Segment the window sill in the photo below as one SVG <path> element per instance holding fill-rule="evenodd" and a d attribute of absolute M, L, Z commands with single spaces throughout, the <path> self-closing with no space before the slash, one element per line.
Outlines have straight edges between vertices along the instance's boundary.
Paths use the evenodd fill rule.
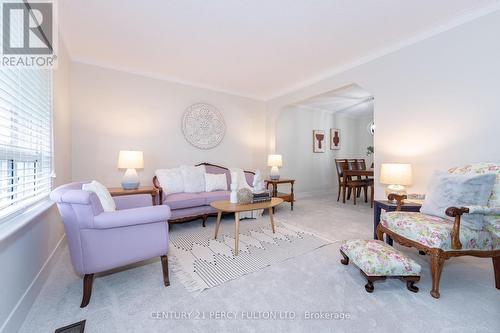
<path fill-rule="evenodd" d="M 31 223 L 39 216 L 51 208 L 55 204 L 48 197 L 43 199 L 22 213 L 13 217 L 7 219 L 0 224 L 0 242 L 14 234 L 21 229 L 27 225 Z"/>

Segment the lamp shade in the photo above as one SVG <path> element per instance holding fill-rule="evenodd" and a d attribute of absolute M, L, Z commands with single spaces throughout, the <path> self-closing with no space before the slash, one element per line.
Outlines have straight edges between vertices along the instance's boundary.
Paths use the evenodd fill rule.
<path fill-rule="evenodd" d="M 144 167 L 143 156 L 143 152 L 141 151 L 120 151 L 119 154 L 118 164 L 118 168 L 123 169 L 135 169 L 139 168 L 139 169 Z"/>
<path fill-rule="evenodd" d="M 384 163 L 381 165 L 380 178 L 380 183 L 384 184 L 405 185 L 411 185 L 412 181 L 412 169 L 410 164 L 396 163 Z"/>
<path fill-rule="evenodd" d="M 267 161 L 268 166 L 275 167 L 282 167 L 282 156 L 280 155 L 274 154 L 270 154 L 272 155 L 268 155 L 268 163 Z"/>

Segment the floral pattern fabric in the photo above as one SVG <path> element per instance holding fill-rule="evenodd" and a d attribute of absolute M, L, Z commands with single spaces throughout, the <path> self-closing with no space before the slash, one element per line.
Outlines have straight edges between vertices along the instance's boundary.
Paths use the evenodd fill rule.
<path fill-rule="evenodd" d="M 448 170 L 448 172 L 455 174 L 474 174 L 495 173 L 497 177 L 491 196 L 488 202 L 489 211 L 485 211 L 484 221 L 485 225 L 484 230 L 490 232 L 494 249 L 500 249 L 500 213 L 497 212 L 500 211 L 500 163 L 476 163 L 478 164 L 473 164 Z"/>
<path fill-rule="evenodd" d="M 421 270 L 421 266 L 413 260 L 405 256 L 395 249 L 382 241 L 374 240 L 349 240 L 343 242 L 340 248 L 349 258 L 355 265 L 368 275 L 375 276 L 412 276 L 419 275 Z"/>
<path fill-rule="evenodd" d="M 416 212 L 386 212 L 381 215 L 381 224 L 388 229 L 406 238 L 432 248 L 439 248 L 445 250 L 453 250 L 451 246 L 451 236 L 454 222 L 445 219 Z M 474 230 L 461 225 L 460 228 L 460 240 L 462 244 L 462 250 L 468 250 L 472 249 L 483 250 L 492 250 L 494 242 L 492 235 L 488 230 Z"/>

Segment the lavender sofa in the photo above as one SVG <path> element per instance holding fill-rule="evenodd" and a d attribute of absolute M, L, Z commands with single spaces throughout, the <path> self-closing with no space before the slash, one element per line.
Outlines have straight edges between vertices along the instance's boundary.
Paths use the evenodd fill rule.
<path fill-rule="evenodd" d="M 217 211 L 209 205 L 211 202 L 222 200 L 229 200 L 230 191 L 221 191 L 190 193 L 176 193 L 165 195 L 163 190 L 156 176 L 153 179 L 153 186 L 159 190 L 160 204 L 169 206 L 171 210 L 171 216 L 168 222 L 173 223 L 184 222 L 196 220 L 201 218 L 203 227 L 204 227 L 208 216 L 216 215 Z M 207 173 L 214 174 L 226 174 L 228 189 L 230 188 L 231 178 L 229 169 L 224 167 L 208 163 L 201 163 L 196 166 L 204 165 Z M 247 182 L 250 186 L 253 183 L 254 173 L 250 171 L 244 171 Z"/>
<path fill-rule="evenodd" d="M 164 282 L 165 286 L 169 286 L 167 250 L 169 242 L 167 221 L 171 214 L 168 206 L 151 206 L 151 199 L 149 195 L 126 196 L 113 198 L 118 209 L 113 212 L 104 212 L 100 201 L 95 193 L 82 190 L 82 186 L 86 182 L 80 182 L 63 185 L 53 190 L 50 196 L 52 200 L 56 202 L 64 223 L 72 264 L 76 272 L 84 276 L 83 283 L 83 294 L 81 307 L 87 306 L 90 300 L 94 274 L 155 257 L 161 257 Z"/>

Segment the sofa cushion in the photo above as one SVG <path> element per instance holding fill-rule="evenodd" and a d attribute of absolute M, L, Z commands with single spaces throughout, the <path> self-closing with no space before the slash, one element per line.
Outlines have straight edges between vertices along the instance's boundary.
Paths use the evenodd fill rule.
<path fill-rule="evenodd" d="M 421 266 L 413 260 L 407 257 L 388 244 L 378 240 L 359 240 L 353 240 L 343 241 L 340 250 L 357 266 L 366 274 L 370 276 L 419 276 L 421 271 Z"/>
<path fill-rule="evenodd" d="M 442 218 L 415 212 L 387 212 L 382 214 L 380 223 L 386 228 L 406 238 L 432 248 L 439 248 L 445 250 L 453 250 L 451 246 L 451 235 L 454 222 Z M 492 236 L 490 232 L 486 231 L 474 230 L 461 225 L 460 228 L 460 240 L 462 244 L 462 250 L 468 250 L 472 249 L 481 250 L 491 250 L 493 247 Z"/>
<path fill-rule="evenodd" d="M 227 180 L 227 176 L 224 174 L 215 174 L 205 173 L 205 190 L 206 192 L 210 192 L 220 190 L 226 190 L 228 189 Z"/>
<path fill-rule="evenodd" d="M 472 205 L 486 206 L 491 195 L 496 178 L 496 175 L 492 173 L 478 174 L 452 174 L 439 171 L 435 171 L 432 177 L 429 192 L 420 210 L 423 213 L 447 219 L 452 221 L 453 217 L 449 217 L 444 213 L 448 207 L 460 207 Z M 484 228 L 483 214 L 464 214 L 462 217 L 462 225 L 472 229 L 481 230 Z"/>
<path fill-rule="evenodd" d="M 97 195 L 103 208 L 104 212 L 112 212 L 116 210 L 116 204 L 107 188 L 102 184 L 97 181 L 93 180 L 92 182 L 82 185 L 82 190 L 86 191 L 93 192 Z"/>
<path fill-rule="evenodd" d="M 167 195 L 164 200 L 164 204 L 168 205 L 172 210 L 177 209 L 181 209 L 201 206 L 205 205 L 206 200 L 204 196 L 203 197 L 204 192 L 200 193 L 175 193 Z"/>
<path fill-rule="evenodd" d="M 500 208 L 500 163 L 489 162 L 491 163 L 478 163 L 450 169 L 449 172 L 455 174 L 477 174 L 492 173 L 496 174 L 496 181 L 487 205 L 494 210 Z M 492 214 L 484 215 L 485 229 L 490 232 L 493 238 L 493 245 L 494 249 L 500 249 L 500 214 L 494 213 Z"/>
<path fill-rule="evenodd" d="M 229 200 L 230 195 L 230 191 L 215 191 L 211 192 L 204 192 L 199 194 L 205 199 L 205 205 L 209 205 L 213 202 L 216 201 L 225 200 Z"/>
<path fill-rule="evenodd" d="M 156 170 L 155 174 L 161 187 L 163 191 L 166 195 L 174 193 L 180 193 L 184 192 L 184 184 L 180 168 L 173 168 L 169 169 L 160 169 Z"/>
<path fill-rule="evenodd" d="M 181 173 L 184 185 L 184 192 L 194 193 L 201 192 L 205 191 L 205 165 L 195 166 L 191 166 L 181 165 L 180 168 Z"/>

